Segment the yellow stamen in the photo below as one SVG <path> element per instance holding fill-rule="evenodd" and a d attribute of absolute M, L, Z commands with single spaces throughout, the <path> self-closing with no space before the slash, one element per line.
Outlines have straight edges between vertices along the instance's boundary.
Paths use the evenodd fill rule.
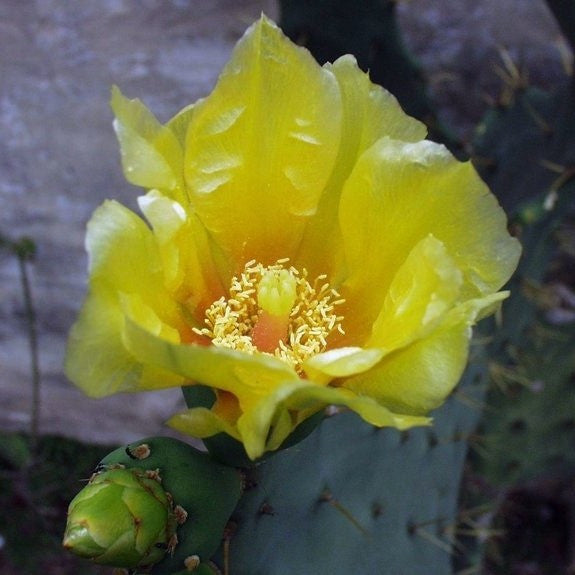
<path fill-rule="evenodd" d="M 328 344 L 327 338 L 335 330 L 344 333 L 341 324 L 343 318 L 336 313 L 335 307 L 343 302 L 338 293 L 329 286 L 324 275 L 318 277 L 313 285 L 308 282 L 305 268 L 300 272 L 293 267 L 285 268 L 286 260 L 280 260 L 275 264 L 268 267 L 254 261 L 248 262 L 240 276 L 232 279 L 228 300 L 223 297 L 213 303 L 206 311 L 205 329 L 192 328 L 197 334 L 210 337 L 212 344 L 251 353 L 267 353 L 285 361 L 301 373 L 301 364 L 308 358 L 325 350 Z"/>

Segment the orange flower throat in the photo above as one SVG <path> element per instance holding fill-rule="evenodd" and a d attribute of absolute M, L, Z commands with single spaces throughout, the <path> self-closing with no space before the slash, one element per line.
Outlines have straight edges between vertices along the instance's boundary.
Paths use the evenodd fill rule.
<path fill-rule="evenodd" d="M 288 363 L 301 373 L 301 364 L 308 358 L 325 350 L 328 344 L 327 337 L 336 330 L 343 334 L 342 322 L 343 318 L 336 313 L 336 307 L 344 302 L 336 291 L 325 281 L 327 276 L 319 275 L 312 284 L 308 281 L 305 267 L 300 273 L 295 267 L 284 267 L 288 260 L 284 259 L 269 267 L 254 261 L 248 262 L 240 276 L 232 278 L 228 299 L 220 298 L 206 309 L 205 328 L 194 328 L 194 333 L 211 338 L 214 345 L 252 353 L 259 352 L 270 354 Z"/>

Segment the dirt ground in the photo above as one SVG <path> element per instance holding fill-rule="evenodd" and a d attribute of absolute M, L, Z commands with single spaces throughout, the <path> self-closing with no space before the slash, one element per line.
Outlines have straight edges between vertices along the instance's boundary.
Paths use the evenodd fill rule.
<path fill-rule="evenodd" d="M 102 443 L 123 442 L 159 432 L 166 417 L 182 406 L 179 391 L 90 401 L 66 381 L 61 371 L 67 333 L 85 293 L 86 260 L 83 247 L 85 225 L 92 211 L 106 198 L 114 198 L 134 208 L 137 192 L 123 180 L 108 104 L 110 86 L 117 83 L 129 97 L 140 97 L 164 120 L 188 103 L 209 92 L 237 37 L 263 11 L 275 18 L 279 12 L 274 0 L 86 0 L 78 3 L 65 0 L 2 0 L 0 7 L 0 195 L 0 233 L 11 238 L 30 236 L 37 243 L 38 255 L 31 269 L 32 288 L 38 312 L 42 380 L 41 431 Z M 428 74 L 432 93 L 441 108 L 443 119 L 466 138 L 486 106 L 485 95 L 496 93 L 499 81 L 495 72 L 502 48 L 531 71 L 531 81 L 549 87 L 562 73 L 558 31 L 542 0 L 407 0 L 398 7 L 407 40 Z M 16 259 L 0 253 L 0 430 L 28 429 L 30 420 L 30 370 L 24 310 Z"/>

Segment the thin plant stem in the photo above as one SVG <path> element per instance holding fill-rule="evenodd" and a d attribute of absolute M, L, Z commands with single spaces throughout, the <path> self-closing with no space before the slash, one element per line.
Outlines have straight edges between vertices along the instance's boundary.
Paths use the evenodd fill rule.
<path fill-rule="evenodd" d="M 33 244 L 28 240 L 24 239 L 13 246 L 18 260 L 27 326 L 31 368 L 31 379 L 32 387 L 30 433 L 30 446 L 33 457 L 37 452 L 39 433 L 40 405 L 41 401 L 40 395 L 41 381 L 39 359 L 38 332 L 37 327 L 37 316 L 33 298 L 28 269 L 28 263 L 33 256 L 34 250 Z"/>

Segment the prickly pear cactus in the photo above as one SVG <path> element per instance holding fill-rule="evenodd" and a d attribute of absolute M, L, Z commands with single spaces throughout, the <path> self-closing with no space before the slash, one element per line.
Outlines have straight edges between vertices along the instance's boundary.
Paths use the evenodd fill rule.
<path fill-rule="evenodd" d="M 572 326 L 556 326 L 544 323 L 537 323 L 527 332 L 521 347 L 515 351 L 514 364 L 506 369 L 510 372 L 496 373 L 502 366 L 494 365 L 495 379 L 502 387 L 491 392 L 489 398 L 490 409 L 484 421 L 485 445 L 486 455 L 478 464 L 481 474 L 495 485 L 510 486 L 547 476 L 555 476 L 575 472 L 575 455 L 572 450 L 575 443 L 575 397 L 572 378 L 575 371 L 575 331 Z"/>
<path fill-rule="evenodd" d="M 296 573 L 313 573 L 318 575 L 387 573 L 401 575 L 451 574 L 452 546 L 458 514 L 457 497 L 463 462 L 467 451 L 467 441 L 477 422 L 485 374 L 482 347 L 478 345 L 463 382 L 450 400 L 436 413 L 434 427 L 405 432 L 371 427 L 352 414 L 342 414 L 329 418 L 306 439 L 297 445 L 274 456 L 248 472 L 246 492 L 232 518 L 229 535 L 216 557 L 216 563 L 235 575 L 280 575 Z"/>
<path fill-rule="evenodd" d="M 64 544 L 75 553 L 99 563 L 134 569 L 144 568 L 147 573 L 152 566 L 154 575 L 166 575 L 193 569 L 199 574 L 212 572 L 206 563 L 219 545 L 228 520 L 236 505 L 243 489 L 243 475 L 236 469 L 219 464 L 209 456 L 178 440 L 167 437 L 152 437 L 117 449 L 100 461 L 87 487 L 71 502 Z M 125 526 L 121 521 L 124 512 L 129 520 Z M 110 533 L 118 535 L 110 542 Z"/>
<path fill-rule="evenodd" d="M 494 384 L 488 397 L 489 406 L 483 424 L 487 457 L 479 462 L 480 472 L 492 482 L 510 485 L 561 468 L 574 468 L 575 462 L 571 446 L 575 440 L 575 396 L 572 391 L 572 376 L 575 365 L 575 323 L 568 313 L 573 301 L 567 265 L 573 266 L 572 254 L 562 253 L 557 241 L 561 232 L 573 233 L 567 223 L 573 214 L 575 185 L 572 166 L 575 159 L 575 102 L 571 83 L 553 95 L 529 89 L 517 92 L 509 103 L 490 113 L 482 127 L 475 149 L 484 165 L 484 175 L 502 202 L 515 214 L 514 221 L 524 247 L 524 258 L 515 277 L 514 295 L 505 310 L 506 329 L 491 368 Z"/>
<path fill-rule="evenodd" d="M 473 149 L 475 162 L 482 175 L 512 217 L 513 225 L 523 244 L 523 258 L 511 285 L 512 295 L 504 310 L 503 325 L 490 349 L 490 369 L 491 381 L 481 428 L 481 457 L 471 458 L 472 483 L 483 486 L 475 503 L 490 503 L 486 517 L 496 518 L 492 527 L 498 529 L 498 509 L 493 501 L 504 502 L 510 493 L 530 482 L 571 477 L 575 470 L 575 460 L 572 447 L 575 442 L 575 395 L 572 390 L 575 370 L 575 322 L 573 288 L 573 240 L 575 137 L 575 103 L 573 78 L 552 94 L 527 86 L 525 80 L 512 72 L 497 107 L 490 111 L 480 125 Z M 490 573 L 509 573 L 513 566 L 512 549 L 493 538 L 490 545 L 478 551 Z M 572 31 L 575 14 L 564 2 L 549 2 L 556 15 L 572 15 L 572 23 L 560 22 L 562 29 Z"/>
<path fill-rule="evenodd" d="M 458 486 L 468 442 L 480 441 L 481 452 L 490 454 L 481 464 L 484 475 L 509 481 L 530 476 L 552 463 L 558 468 L 570 465 L 574 431 L 572 402 L 566 400 L 574 366 L 572 329 L 545 330 L 534 292 L 544 279 L 555 249 L 554 234 L 572 204 L 572 168 L 575 159 L 572 86 L 553 96 L 519 85 L 509 86 L 502 101 L 479 128 L 473 154 L 478 167 L 507 210 L 514 214 L 515 225 L 524 245 L 525 254 L 518 277 L 512 284 L 513 297 L 505 306 L 501 322 L 490 335 L 487 350 L 477 343 L 474 357 L 463 382 L 450 401 L 436 414 L 433 430 L 414 430 L 404 435 L 388 430 L 375 431 L 350 415 L 330 419 L 298 446 L 278 455 L 251 472 L 251 487 L 234 513 L 235 531 L 220 551 L 218 559 L 234 573 L 250 575 L 300 572 L 327 573 L 452 573 L 453 542 L 459 529 L 468 532 L 474 510 L 458 509 Z M 314 36 L 293 14 L 309 9 L 306 4 L 285 0 L 282 15 L 287 28 L 313 50 Z M 481 439 L 475 433 L 489 376 L 516 380 L 507 395 L 491 391 Z M 472 554 L 457 561 L 458 568 L 476 568 Z M 518 459 L 509 458 L 510 448 Z M 544 378 L 545 392 L 539 387 Z M 553 406 L 553 419 L 547 416 Z"/>
<path fill-rule="evenodd" d="M 460 385 L 448 402 L 434 415 L 434 427 L 401 433 L 390 429 L 376 430 L 349 413 L 326 420 L 302 442 L 273 456 L 247 472 L 247 489 L 231 519 L 228 534 L 214 560 L 224 570 L 235 575 L 279 575 L 296 573 L 333 574 L 353 573 L 364 574 L 448 575 L 452 573 L 452 558 L 459 519 L 458 496 L 464 461 L 479 418 L 488 375 L 485 351 L 479 337 L 473 349 L 469 367 Z M 409 59 L 402 46 L 395 23 L 392 2 L 370 2 L 361 8 L 360 17 L 378 24 L 374 35 L 354 33 L 349 26 L 338 28 L 337 20 L 346 21 L 346 3 L 334 1 L 312 3 L 284 0 L 282 4 L 282 26 L 288 35 L 306 45 L 319 61 L 336 59 L 343 52 L 353 52 L 363 66 L 370 67 L 365 58 L 379 35 L 383 33 L 388 52 L 383 60 L 387 71 L 395 66 L 405 74 Z M 420 99 L 419 104 L 425 106 L 423 84 L 414 82 L 402 102 Z M 208 448 L 217 456 L 222 449 L 217 437 Z M 188 397 L 189 406 L 199 406 L 206 398 Z M 235 460 L 240 464 L 245 460 L 239 451 Z M 386 35 L 381 22 L 392 31 Z M 353 36 L 352 46 L 345 35 Z M 394 85 L 382 80 L 387 87 Z M 402 100 L 402 89 L 397 94 Z"/>

